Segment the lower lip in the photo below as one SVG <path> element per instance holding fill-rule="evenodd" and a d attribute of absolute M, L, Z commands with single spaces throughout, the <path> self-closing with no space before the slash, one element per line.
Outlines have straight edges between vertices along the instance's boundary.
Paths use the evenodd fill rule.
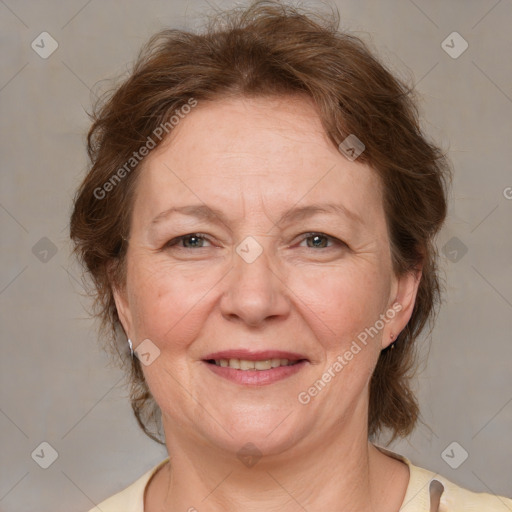
<path fill-rule="evenodd" d="M 309 362 L 302 361 L 290 366 L 282 366 L 265 370 L 240 370 L 228 367 L 224 367 L 205 362 L 204 363 L 210 370 L 219 376 L 238 384 L 260 386 L 274 383 L 297 373 Z"/>

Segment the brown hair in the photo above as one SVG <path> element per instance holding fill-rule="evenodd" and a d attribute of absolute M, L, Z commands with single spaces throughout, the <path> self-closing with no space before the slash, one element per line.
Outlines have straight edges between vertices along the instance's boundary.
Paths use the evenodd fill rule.
<path fill-rule="evenodd" d="M 112 292 L 112 283 L 122 284 L 124 279 L 126 246 L 135 183 L 140 164 L 133 162 L 133 171 L 125 165 L 156 130 L 192 98 L 196 101 L 217 100 L 229 95 L 258 96 L 305 94 L 315 102 L 326 133 L 336 147 L 350 134 L 355 134 L 366 146 L 358 161 L 368 163 L 379 175 L 383 185 L 385 208 L 395 274 L 401 275 L 422 265 L 422 275 L 412 316 L 392 348 L 382 351 L 371 381 L 368 428 L 370 438 L 389 428 L 393 438 L 410 434 L 420 412 L 409 382 L 415 366 L 414 342 L 429 320 L 435 316 L 440 295 L 434 239 L 446 216 L 446 189 L 450 174 L 450 165 L 441 150 L 424 136 L 419 126 L 418 111 L 412 88 L 391 74 L 372 54 L 364 42 L 350 33 L 338 31 L 339 15 L 337 11 L 325 16 L 272 1 L 258 1 L 245 8 L 238 8 L 211 19 L 202 33 L 168 29 L 155 34 L 143 48 L 128 78 L 96 104 L 88 137 L 88 152 L 92 165 L 77 193 L 71 218 L 70 235 L 75 244 L 75 251 L 93 279 L 96 312 L 102 321 L 102 333 L 111 352 L 126 370 L 131 384 L 130 397 L 134 414 L 145 433 L 159 443 L 161 424 L 160 411 L 145 382 L 139 359 L 127 357 L 126 336 L 120 324 Z M 123 167 L 122 179 L 111 181 Z"/>

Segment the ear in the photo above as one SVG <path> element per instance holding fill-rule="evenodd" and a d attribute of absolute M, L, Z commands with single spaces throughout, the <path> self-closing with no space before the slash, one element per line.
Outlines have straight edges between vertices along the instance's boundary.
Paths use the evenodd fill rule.
<path fill-rule="evenodd" d="M 124 287 L 116 285 L 112 285 L 112 291 L 114 298 L 118 315 L 121 323 L 126 334 L 128 338 L 132 338 L 134 334 L 132 327 L 133 327 L 133 324 L 131 311 L 127 297 L 126 290 Z"/>
<path fill-rule="evenodd" d="M 384 349 L 396 340 L 401 331 L 405 328 L 412 315 L 422 274 L 422 270 L 419 266 L 418 268 L 410 271 L 400 276 L 394 277 L 393 291 L 386 315 L 390 319 L 385 325 L 381 342 L 381 348 Z"/>

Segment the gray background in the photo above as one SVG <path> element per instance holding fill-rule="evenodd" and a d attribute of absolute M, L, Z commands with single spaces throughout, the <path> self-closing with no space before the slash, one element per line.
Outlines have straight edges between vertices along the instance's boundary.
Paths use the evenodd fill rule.
<path fill-rule="evenodd" d="M 87 317 L 78 266 L 70 259 L 67 236 L 70 201 L 87 165 L 84 142 L 92 96 L 90 87 L 125 70 L 148 35 L 165 26 L 194 28 L 209 5 L 203 1 L 44 1 L 0 0 L 1 74 L 0 78 L 1 170 L 0 217 L 1 232 L 0 305 L 2 328 L 0 367 L 0 511 L 83 512 L 110 495 L 122 489 L 166 456 L 165 450 L 144 436 L 133 418 L 120 370 L 108 364 L 108 358 L 99 349 L 94 322 Z M 411 77 L 421 95 L 424 128 L 448 150 L 455 169 L 449 220 L 438 241 L 446 280 L 446 302 L 433 333 L 428 363 L 424 362 L 416 380 L 424 421 L 410 439 L 391 446 L 414 462 L 471 489 L 512 496 L 512 371 L 512 288 L 510 223 L 512 215 L 512 125 L 510 121 L 512 110 L 512 1 L 444 1 L 397 0 L 382 2 L 338 0 L 343 25 L 372 43 L 383 60 L 401 76 Z M 31 42 L 45 30 L 60 44 L 50 58 L 42 59 L 31 47 Z M 444 51 L 440 43 L 455 30 L 470 44 L 467 50 L 455 60 Z M 440 455 L 454 440 L 470 454 L 457 470 L 451 468 Z M 30 455 L 45 440 L 58 452 L 58 457 L 48 469 L 42 469 Z M 450 455 L 452 464 L 461 460 L 463 452 L 457 445 Z M 231 6 L 234 2 L 216 2 L 217 6 Z"/>

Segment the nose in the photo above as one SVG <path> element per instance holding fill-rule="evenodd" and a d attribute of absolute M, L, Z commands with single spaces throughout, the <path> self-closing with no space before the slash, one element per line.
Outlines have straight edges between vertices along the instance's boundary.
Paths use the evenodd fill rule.
<path fill-rule="evenodd" d="M 288 289 L 285 282 L 285 277 L 279 270 L 280 266 L 274 261 L 268 248 L 262 251 L 256 259 L 244 258 L 242 253 L 234 253 L 233 267 L 227 278 L 227 286 L 220 302 L 223 316 L 231 321 L 238 321 L 253 327 L 261 325 L 267 320 L 279 318 L 283 319 L 289 314 L 290 308 Z"/>

